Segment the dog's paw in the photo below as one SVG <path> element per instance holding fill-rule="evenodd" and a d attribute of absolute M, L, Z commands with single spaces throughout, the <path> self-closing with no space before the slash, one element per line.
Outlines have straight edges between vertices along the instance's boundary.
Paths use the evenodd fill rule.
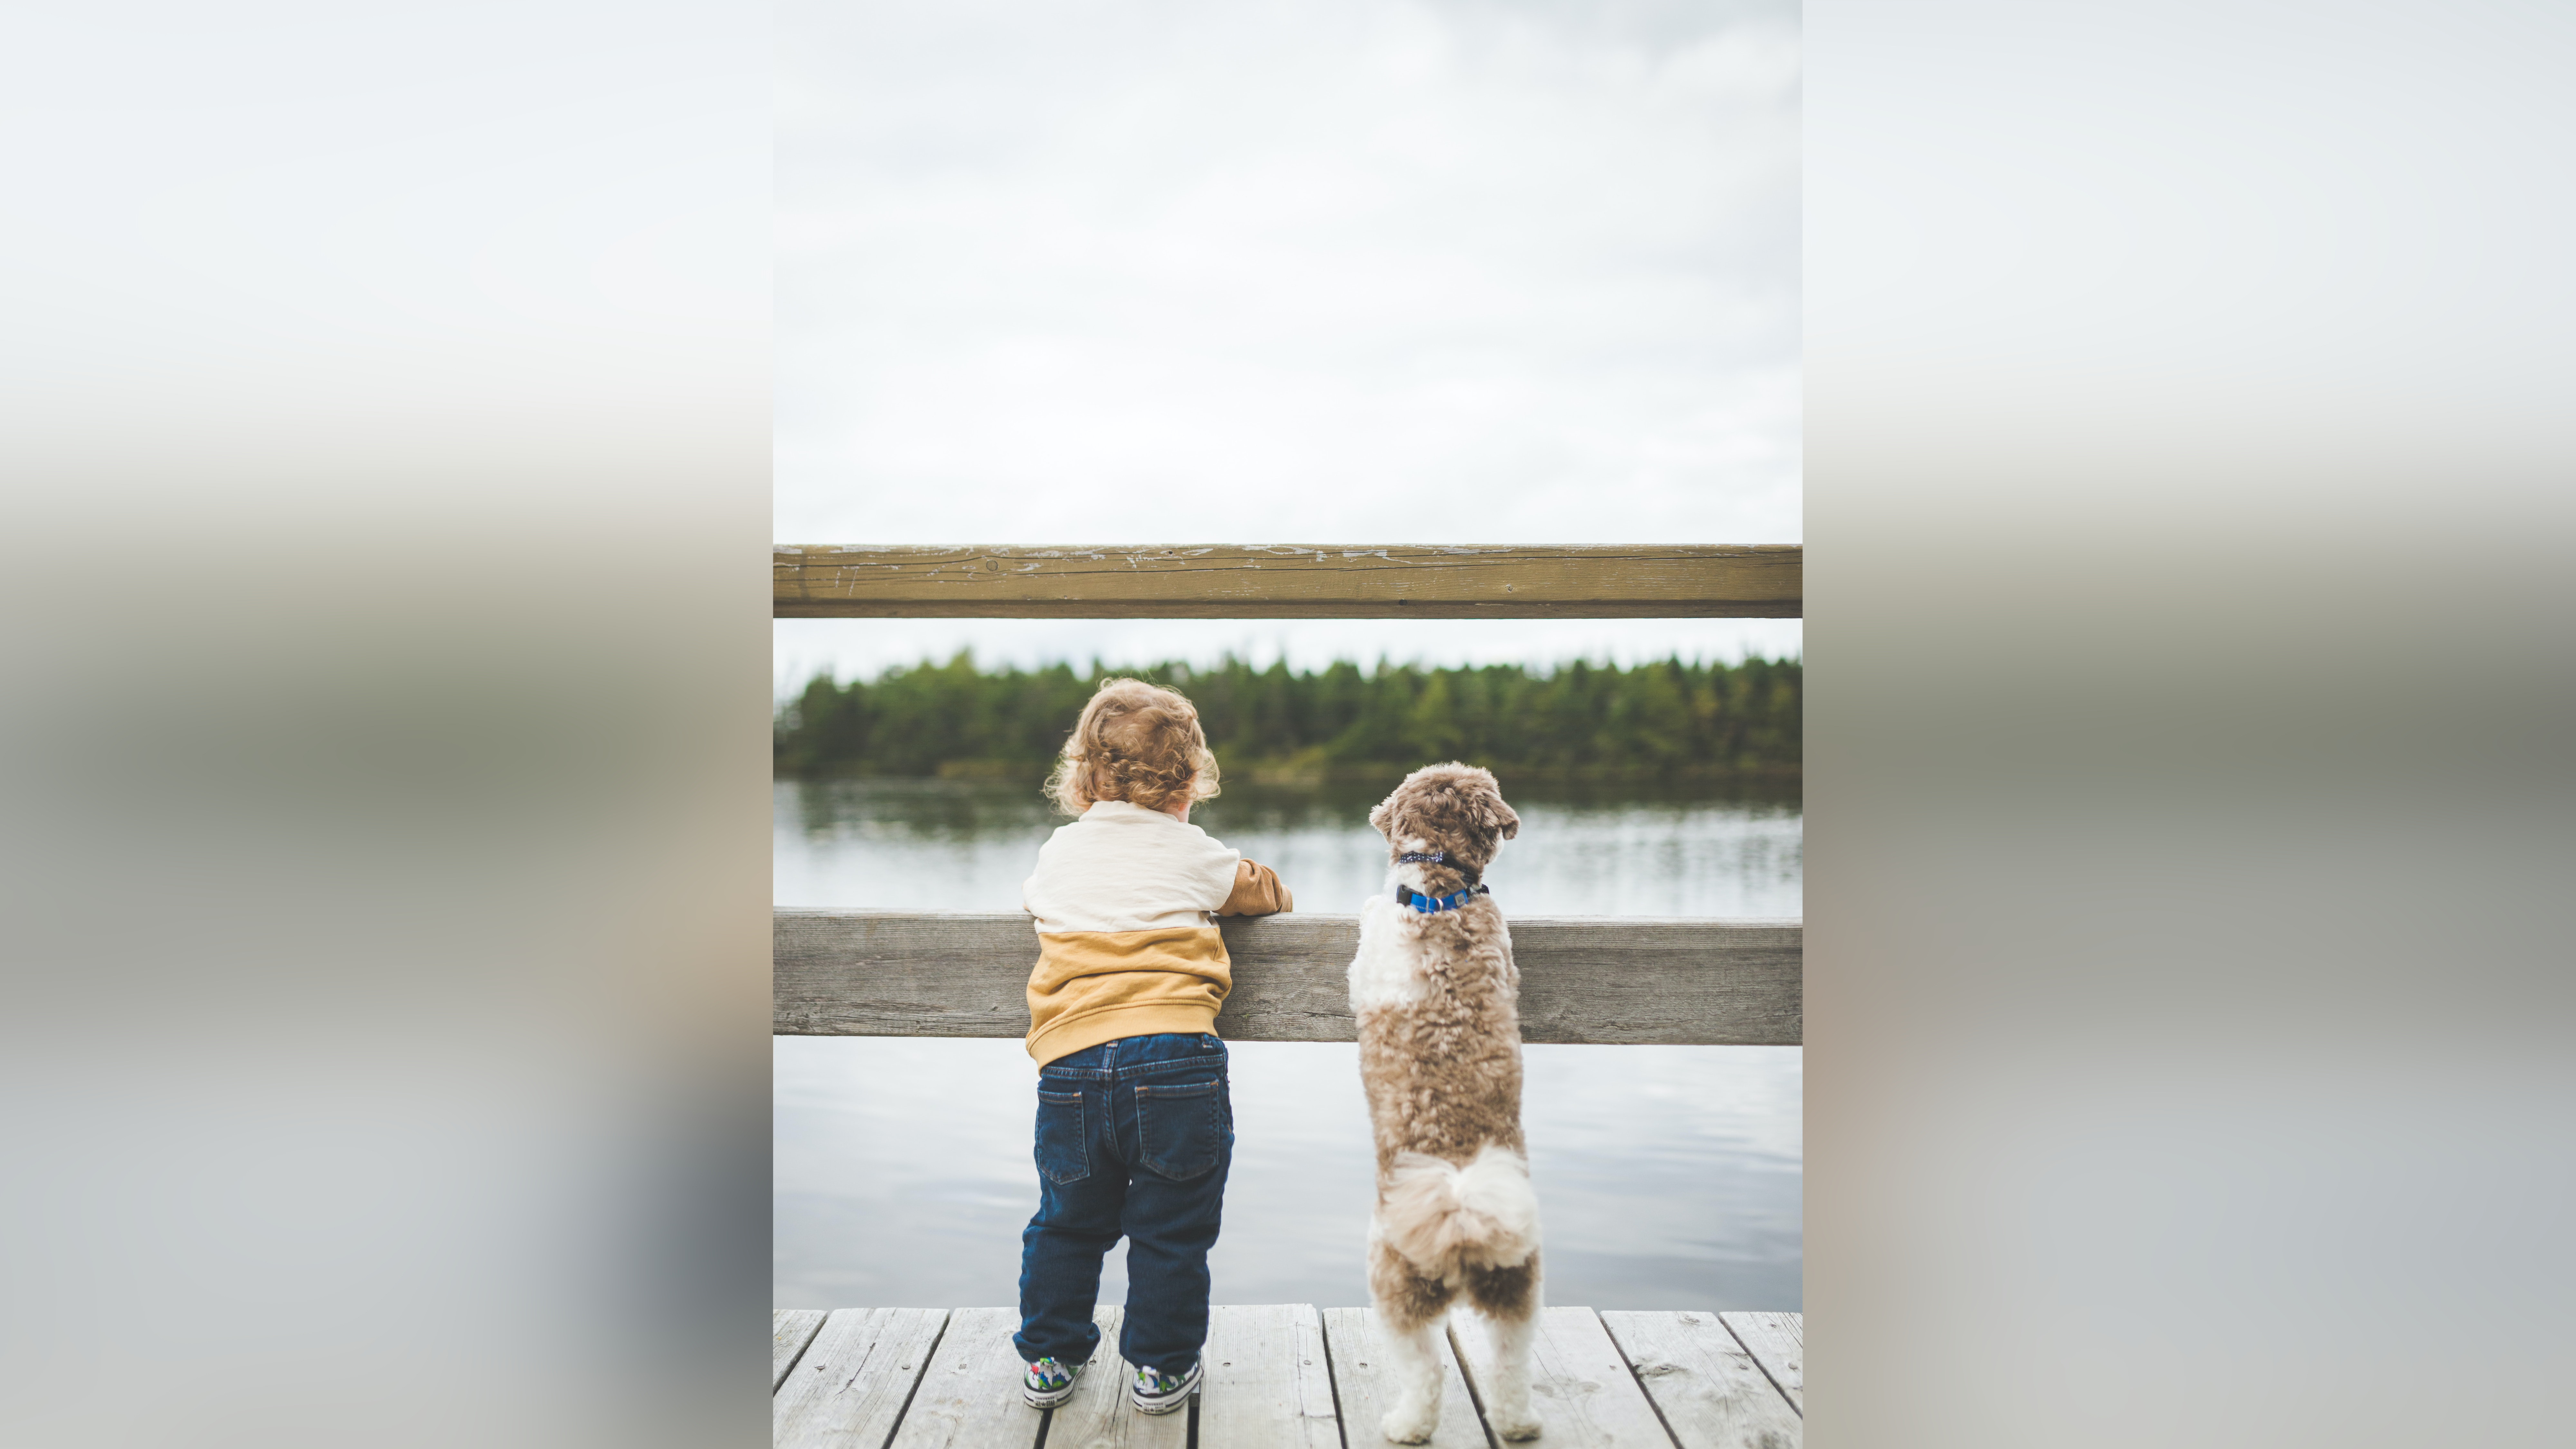
<path fill-rule="evenodd" d="M 1380 1426 L 1383 1437 L 1396 1443 L 1415 1444 L 1427 1442 L 1436 1426 L 1438 1410 L 1434 1407 L 1421 1410 L 1410 1410 L 1400 1407 L 1390 1411 L 1381 1418 Z"/>
<path fill-rule="evenodd" d="M 1538 1438 L 1541 1433 L 1541 1423 L 1525 1406 L 1516 1410 L 1497 1410 L 1489 1415 L 1489 1422 L 1503 1440 L 1519 1442 Z"/>

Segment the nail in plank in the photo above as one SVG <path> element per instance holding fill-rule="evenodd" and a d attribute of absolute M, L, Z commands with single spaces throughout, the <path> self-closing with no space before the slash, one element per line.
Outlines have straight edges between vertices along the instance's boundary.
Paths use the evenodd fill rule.
<path fill-rule="evenodd" d="M 1543 1309 L 1532 1353 L 1532 1405 L 1544 1431 L 1537 1443 L 1545 1449 L 1670 1449 L 1674 1442 L 1592 1308 L 1571 1307 Z M 1492 1352 L 1489 1335 L 1453 1319 L 1451 1335 L 1463 1371 L 1482 1404 L 1490 1404 Z"/>
<path fill-rule="evenodd" d="M 794 1363 L 821 1327 L 827 1315 L 825 1310 L 801 1309 L 773 1309 L 773 1394 Z"/>
<path fill-rule="evenodd" d="M 1026 1404 L 1021 1392 L 1024 1366 L 1011 1339 L 1020 1321 L 1016 1309 L 976 1308 L 955 1310 L 888 1449 L 1035 1449 L 1045 1412 Z"/>
<path fill-rule="evenodd" d="M 1385 1341 L 1373 1308 L 1336 1308 L 1324 1310 L 1323 1317 L 1341 1416 L 1349 1449 L 1371 1449 L 1386 1444 L 1379 1427 L 1382 1417 L 1393 1405 L 1394 1391 L 1385 1354 Z M 1490 1442 L 1458 1366 L 1446 1332 L 1433 1335 L 1443 1367 L 1443 1398 L 1430 1449 L 1490 1449 Z"/>
<path fill-rule="evenodd" d="M 1803 1437 L 1800 1416 L 1714 1312 L 1604 1311 L 1600 1316 L 1682 1449 L 1798 1449 Z"/>
<path fill-rule="evenodd" d="M 898 1423 L 949 1315 L 944 1309 L 845 1309 L 832 1311 L 773 1399 L 773 1449 L 882 1449 Z"/>
<path fill-rule="evenodd" d="M 1728 1312 L 1718 1315 L 1796 1409 L 1803 1415 L 1803 1315 L 1795 1312 Z"/>
<path fill-rule="evenodd" d="M 1211 1449 L 1342 1449 L 1343 1442 L 1334 1404 L 1321 1317 L 1313 1304 L 1213 1307 L 1208 1342 L 1203 1352 L 1205 1379 L 1200 1402 L 1198 1443 Z"/>

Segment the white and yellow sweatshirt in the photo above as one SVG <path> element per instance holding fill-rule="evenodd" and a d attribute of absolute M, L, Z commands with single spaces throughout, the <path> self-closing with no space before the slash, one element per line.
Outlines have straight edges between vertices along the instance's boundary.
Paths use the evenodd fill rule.
<path fill-rule="evenodd" d="M 1163 1033 L 1210 1033 L 1230 985 L 1230 959 L 1213 916 L 1270 914 L 1292 909 L 1292 898 L 1271 870 L 1241 858 L 1194 825 L 1123 801 L 1100 801 L 1074 822 L 1057 829 L 1041 849 L 1037 869 L 1023 886 L 1023 905 L 1035 918 L 1041 953 L 1026 990 L 1032 1022 L 1025 1047 L 1039 1065 L 1112 1039 Z"/>

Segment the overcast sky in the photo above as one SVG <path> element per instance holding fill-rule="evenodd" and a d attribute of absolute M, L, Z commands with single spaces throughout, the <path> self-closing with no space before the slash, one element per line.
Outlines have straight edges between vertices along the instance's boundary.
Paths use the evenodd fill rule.
<path fill-rule="evenodd" d="M 1771 3 L 1069 3 L 789 4 L 781 7 L 776 539 L 796 543 L 1800 542 L 1799 56 L 1796 6 Z M 829 666 L 846 676 L 971 645 L 986 659 L 1209 657 L 1228 647 L 1310 665 L 1338 655 L 1447 661 L 1795 652 L 1796 621 L 1376 622 L 828 620 L 776 624 L 781 683 Z"/>

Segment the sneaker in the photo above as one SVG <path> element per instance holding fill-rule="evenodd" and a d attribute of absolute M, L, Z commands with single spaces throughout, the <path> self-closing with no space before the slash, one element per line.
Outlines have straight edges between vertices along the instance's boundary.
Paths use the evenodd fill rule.
<path fill-rule="evenodd" d="M 1200 1387 L 1203 1365 L 1195 1359 L 1184 1375 L 1173 1376 L 1142 1365 L 1134 1367 L 1130 1395 L 1131 1401 L 1138 1410 L 1149 1415 L 1166 1414 L 1178 1408 Z"/>
<path fill-rule="evenodd" d="M 1057 1407 L 1072 1397 L 1077 1382 L 1087 1363 L 1068 1366 L 1050 1355 L 1028 1364 L 1023 1379 L 1023 1398 L 1029 1405 L 1042 1409 Z"/>

